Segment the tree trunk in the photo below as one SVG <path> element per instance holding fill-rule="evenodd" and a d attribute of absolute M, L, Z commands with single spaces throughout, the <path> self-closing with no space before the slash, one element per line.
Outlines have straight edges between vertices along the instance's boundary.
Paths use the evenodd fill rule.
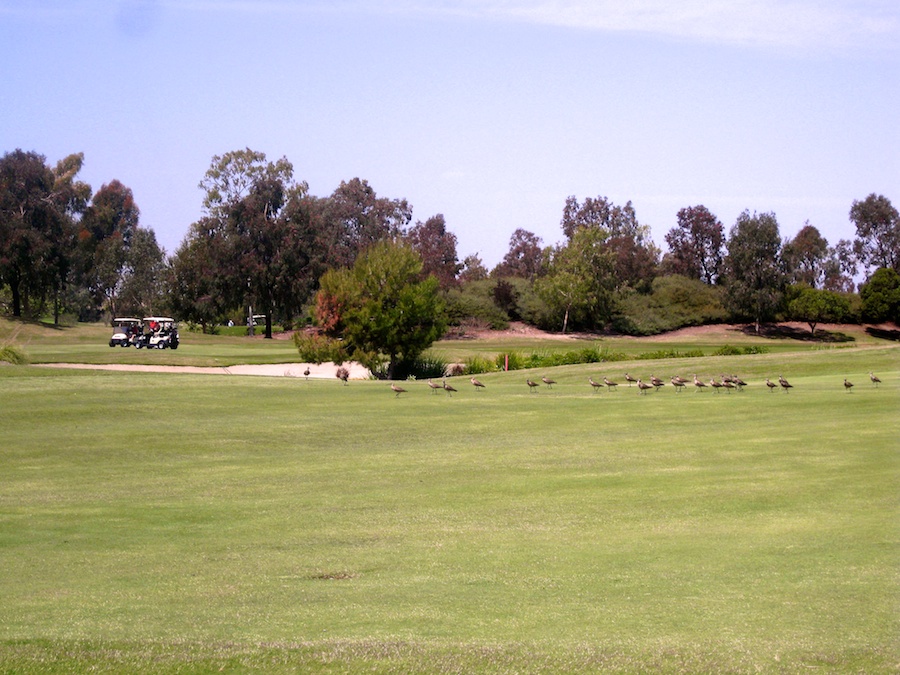
<path fill-rule="evenodd" d="M 271 312 L 267 312 L 265 316 L 265 339 L 272 339 L 272 316 Z"/>
<path fill-rule="evenodd" d="M 567 326 L 570 306 L 568 305 L 567 305 L 564 316 L 564 320 L 562 329 L 562 333 L 565 334 L 567 330 Z"/>

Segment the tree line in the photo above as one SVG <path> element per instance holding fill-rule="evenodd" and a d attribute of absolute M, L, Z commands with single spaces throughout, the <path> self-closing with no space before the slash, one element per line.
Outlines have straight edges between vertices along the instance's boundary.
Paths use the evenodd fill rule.
<path fill-rule="evenodd" d="M 730 320 L 760 325 L 778 318 L 806 321 L 814 332 L 819 321 L 900 321 L 900 217 L 887 196 L 872 194 L 851 204 L 848 217 L 856 236 L 831 244 L 808 221 L 793 238 L 782 239 L 775 213 L 742 212 L 729 230 L 703 205 L 686 206 L 676 214 L 676 224 L 665 236 L 666 252 L 651 239 L 649 226 L 640 222 L 631 201 L 619 206 L 603 196 L 565 199 L 560 222 L 562 241 L 546 246 L 535 233 L 517 228 L 502 261 L 489 271 L 476 253 L 459 260 L 456 238 L 440 213 L 413 224 L 412 207 L 406 200 L 380 197 L 365 179 L 343 181 L 328 197 L 312 196 L 306 183 L 295 178 L 288 158 L 269 161 L 264 153 L 243 149 L 215 156 L 201 181 L 203 214 L 169 257 L 157 244 L 153 230 L 142 226 L 132 190 L 115 179 L 96 191 L 77 178 L 85 157 L 74 153 L 51 167 L 39 153 L 16 150 L 0 158 L 0 299 L 13 316 L 70 315 L 87 322 L 111 315 L 168 313 L 208 331 L 255 313 L 265 316 L 267 338 L 276 324 L 292 327 L 314 324 L 334 339 L 356 332 L 362 352 L 380 351 L 392 363 L 404 361 L 412 353 L 385 333 L 391 325 L 410 336 L 420 330 L 425 341 L 448 327 L 461 331 L 471 326 L 500 327 L 515 319 L 553 330 L 606 330 L 645 335 L 689 325 Z M 862 273 L 866 277 L 857 294 L 853 279 Z M 361 336 L 363 324 L 372 335 Z"/>

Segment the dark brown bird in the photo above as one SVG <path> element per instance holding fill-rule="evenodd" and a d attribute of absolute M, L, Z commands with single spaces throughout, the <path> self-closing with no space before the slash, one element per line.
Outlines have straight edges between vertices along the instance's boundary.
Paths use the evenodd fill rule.
<path fill-rule="evenodd" d="M 878 388 L 878 384 L 882 382 L 871 370 L 869 374 L 871 382 Z"/>
<path fill-rule="evenodd" d="M 389 386 L 393 392 L 395 392 L 397 398 L 401 393 L 405 393 L 408 391 L 407 390 L 393 383 Z"/>
<path fill-rule="evenodd" d="M 731 389 L 735 389 L 735 385 L 732 379 L 727 379 L 729 380 L 723 380 L 722 385 L 722 387 L 730 394 Z"/>
<path fill-rule="evenodd" d="M 651 385 L 657 389 L 657 390 L 665 384 L 663 380 L 651 374 L 650 381 Z"/>
<path fill-rule="evenodd" d="M 608 389 L 617 388 L 617 383 L 612 381 L 605 377 L 604 378 L 604 383 L 607 387 Z"/>
<path fill-rule="evenodd" d="M 776 383 L 771 382 L 769 378 L 766 378 L 766 385 L 769 389 L 770 392 L 773 392 L 774 390 L 778 385 L 774 384 Z"/>
<path fill-rule="evenodd" d="M 469 380 L 476 389 L 477 390 L 481 389 L 486 388 L 484 384 L 474 377 L 473 377 Z"/>
<path fill-rule="evenodd" d="M 681 392 L 684 388 L 686 384 L 686 380 L 678 376 L 671 376 L 671 382 L 675 388 L 676 392 Z"/>
<path fill-rule="evenodd" d="M 454 387 L 448 384 L 443 380 L 442 381 L 442 388 L 446 391 L 448 396 L 452 396 L 452 393 L 458 391 Z"/>
<path fill-rule="evenodd" d="M 637 382 L 637 379 L 629 375 L 631 374 L 627 373 L 627 371 L 624 375 L 624 379 L 629 383 L 629 388 L 633 383 Z"/>
<path fill-rule="evenodd" d="M 303 374 L 307 380 L 311 372 L 309 367 L 307 366 L 303 372 Z"/>
<path fill-rule="evenodd" d="M 747 383 L 740 378 L 736 376 L 732 376 L 732 381 L 739 391 L 742 391 L 744 386 L 747 386 Z"/>
<path fill-rule="evenodd" d="M 790 388 L 792 388 L 793 384 L 792 386 L 784 377 L 780 375 L 779 378 L 779 382 L 780 386 L 785 390 L 786 394 Z"/>
<path fill-rule="evenodd" d="M 717 381 L 715 378 L 711 378 L 710 382 L 709 383 L 710 385 L 717 394 L 718 390 L 724 386 L 721 382 Z"/>
<path fill-rule="evenodd" d="M 844 379 L 844 386 L 845 388 L 849 393 L 854 385 L 845 378 Z"/>
<path fill-rule="evenodd" d="M 342 381 L 346 385 L 348 384 L 349 374 L 349 370 L 342 366 L 337 369 L 336 373 L 336 377 Z"/>
<path fill-rule="evenodd" d="M 436 393 L 438 389 L 442 389 L 442 385 L 435 383 L 434 383 L 432 379 L 429 379 L 427 383 L 430 389 L 432 394 Z"/>
<path fill-rule="evenodd" d="M 707 385 L 703 382 L 694 374 L 693 377 L 693 383 L 696 388 L 697 386 L 697 391 L 702 391 Z"/>
<path fill-rule="evenodd" d="M 535 392 L 537 387 L 539 387 L 539 384 L 535 382 L 530 379 L 527 379 L 526 382 L 529 388 L 530 393 L 531 392 Z"/>
<path fill-rule="evenodd" d="M 595 394 L 598 389 L 599 389 L 603 387 L 603 383 L 598 382 L 594 381 L 592 377 L 589 377 L 589 382 L 593 389 L 592 389 Z"/>
<path fill-rule="evenodd" d="M 545 376 L 544 375 L 541 379 L 543 383 L 547 385 L 548 387 L 552 389 L 552 385 L 556 383 L 555 381 Z"/>
<path fill-rule="evenodd" d="M 641 379 L 637 379 L 637 385 L 640 394 L 645 394 L 647 390 L 652 389 L 653 385 L 648 383 L 644 383 Z"/>

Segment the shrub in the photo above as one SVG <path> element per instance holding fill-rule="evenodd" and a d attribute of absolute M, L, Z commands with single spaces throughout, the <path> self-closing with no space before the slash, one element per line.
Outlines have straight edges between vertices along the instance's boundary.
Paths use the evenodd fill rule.
<path fill-rule="evenodd" d="M 481 356 L 473 356 L 466 359 L 465 361 L 463 374 L 467 375 L 471 375 L 496 371 L 498 368 L 496 362 Z"/>
<path fill-rule="evenodd" d="M 619 309 L 613 320 L 613 328 L 622 333 L 634 335 L 652 335 L 685 327 L 726 321 L 727 314 L 722 301 L 722 292 L 720 288 L 678 275 L 673 275 L 654 278 L 651 294 L 640 294 L 630 290 L 620 294 L 618 300 Z"/>
<path fill-rule="evenodd" d="M 420 355 L 410 361 L 402 361 L 396 364 L 393 375 L 395 380 L 438 378 L 443 377 L 447 368 L 447 361 L 440 356 L 430 355 Z M 388 379 L 387 362 L 372 371 L 373 376 L 378 379 Z"/>
<path fill-rule="evenodd" d="M 340 342 L 324 335 L 310 332 L 300 331 L 294 334 L 294 342 L 298 349 L 302 361 L 319 364 L 326 362 L 342 363 L 346 360 L 347 356 Z"/>

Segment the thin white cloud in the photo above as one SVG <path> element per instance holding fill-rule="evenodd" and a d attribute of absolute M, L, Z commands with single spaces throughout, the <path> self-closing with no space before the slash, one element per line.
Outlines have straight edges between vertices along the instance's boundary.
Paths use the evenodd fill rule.
<path fill-rule="evenodd" d="M 861 48 L 869 50 L 900 51 L 900 3 L 896 0 L 302 0 L 117 0 L 118 7 L 133 5 L 161 5 L 172 11 L 244 12 L 255 13 L 361 12 L 398 15 L 455 16 L 479 20 L 514 21 L 595 31 L 651 34 L 692 41 L 750 46 L 825 51 Z M 0 0 L 0 15 L 39 16 L 110 8 L 109 3 L 99 0 Z"/>

